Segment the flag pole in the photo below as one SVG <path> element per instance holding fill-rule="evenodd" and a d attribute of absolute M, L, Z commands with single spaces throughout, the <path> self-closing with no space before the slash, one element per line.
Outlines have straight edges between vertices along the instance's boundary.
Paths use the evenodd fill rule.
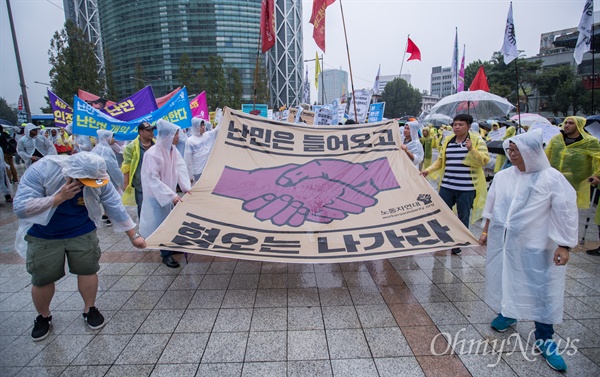
<path fill-rule="evenodd" d="M 406 53 L 408 46 L 408 40 L 410 36 L 410 34 L 407 35 L 406 45 L 404 49 L 404 53 L 403 56 L 399 75 L 399 79 L 401 79 L 401 75 L 403 70 L 403 64 L 405 59 Z M 399 88 L 399 83 L 396 87 L 393 104 L 391 115 L 394 117 L 396 105 L 396 101 Z"/>
<path fill-rule="evenodd" d="M 518 63 L 518 57 L 516 57 L 515 60 L 515 66 L 516 78 L 517 90 L 516 95 L 517 93 L 516 110 L 517 108 L 518 123 L 517 134 L 518 134 L 521 128 L 521 120 L 519 94 L 519 84 Z"/>
<path fill-rule="evenodd" d="M 353 78 L 352 70 L 351 65 L 349 49 L 345 21 L 343 9 L 342 0 L 339 0 L 340 6 L 343 25 L 346 45 L 349 67 L 350 75 L 352 90 L 352 95 L 354 106 L 355 121 L 358 123 L 358 118 L 356 105 L 355 96 L 354 98 L 355 92 Z"/>
<path fill-rule="evenodd" d="M 254 79 L 254 83 L 253 102 L 253 111 L 256 110 L 257 89 L 258 83 L 258 75 L 259 59 L 259 55 L 261 51 L 261 34 L 263 34 L 259 32 L 256 60 Z"/>
<path fill-rule="evenodd" d="M 324 54 L 322 54 L 321 57 L 321 66 L 323 67 L 320 72 L 322 80 L 321 78 L 320 82 L 321 80 L 320 86 L 321 84 L 322 92 L 321 101 L 322 101 L 321 105 L 325 105 L 325 96 L 324 77 L 324 73 L 323 75 L 324 69 Z"/>

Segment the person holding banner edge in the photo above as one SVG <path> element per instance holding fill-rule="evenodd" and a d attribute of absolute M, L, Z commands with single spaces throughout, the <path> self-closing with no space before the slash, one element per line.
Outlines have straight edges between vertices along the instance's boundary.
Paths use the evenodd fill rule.
<path fill-rule="evenodd" d="M 490 159 L 486 143 L 478 132 L 468 132 L 474 117 L 468 114 L 459 114 L 454 117 L 452 127 L 455 136 L 445 138 L 439 148 L 439 156 L 432 165 L 421 172 L 422 177 L 430 175 L 439 182 L 439 194 L 446 204 L 451 208 L 456 204 L 457 214 L 462 223 L 469 229 L 469 223 L 479 219 L 483 210 L 487 193 L 484 169 Z M 452 254 L 461 254 L 461 248 L 452 248 Z"/>

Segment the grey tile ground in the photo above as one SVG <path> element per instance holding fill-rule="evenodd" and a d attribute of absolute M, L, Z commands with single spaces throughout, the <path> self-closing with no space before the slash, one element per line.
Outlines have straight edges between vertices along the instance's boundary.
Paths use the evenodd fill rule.
<path fill-rule="evenodd" d="M 10 250 L 16 227 L 14 221 L 0 226 L 0 376 L 151 376 L 389 376 L 453 375 L 448 361 L 475 376 L 557 376 L 539 356 L 529 361 L 521 354 L 504 352 L 500 359 L 483 351 L 473 352 L 468 346 L 517 339 L 525 346 L 533 323 L 523 322 L 501 335 L 488 327 L 495 314 L 484 304 L 485 250 L 481 248 L 466 248 L 462 256 L 453 256 L 445 252 L 368 263 L 326 264 L 300 264 L 268 263 L 195 256 L 179 269 L 169 269 L 157 261 L 157 250 L 134 254 L 125 236 L 104 228 L 97 230 L 104 249 L 96 304 L 106 318 L 106 327 L 94 332 L 81 320 L 83 302 L 77 290 L 77 278 L 69 273 L 59 281 L 52 305 L 53 327 L 49 337 L 41 342 L 31 342 L 30 332 L 36 313 L 30 297 L 30 278 L 23 263 L 1 262 Z M 564 322 L 556 327 L 555 338 L 563 343 L 570 341 L 567 376 L 600 376 L 600 259 L 573 251 L 567 272 Z M 415 339 L 415 334 L 435 335 L 437 331 L 447 334 L 456 356 L 443 359 L 427 359 L 412 353 L 429 347 L 428 339 Z M 422 331 L 414 327 L 398 327 L 411 322 L 412 311 L 402 311 L 407 305 L 423 314 Z M 403 296 L 411 304 L 385 302 L 396 292 L 406 292 Z M 588 238 L 595 247 L 598 243 L 597 233 L 589 231 Z M 477 236 L 482 230 L 475 224 L 471 229 Z M 434 365 L 443 365 L 448 369 L 432 370 Z M 0 217 L 6 213 L 7 207 L 1 207 Z"/>

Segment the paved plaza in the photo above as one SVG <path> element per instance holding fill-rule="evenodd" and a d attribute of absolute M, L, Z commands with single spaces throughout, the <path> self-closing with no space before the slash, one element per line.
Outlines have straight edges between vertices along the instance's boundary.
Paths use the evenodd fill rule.
<path fill-rule="evenodd" d="M 30 294 L 30 278 L 23 261 L 14 251 L 13 245 L 18 222 L 10 204 L 0 208 L 0 376 L 396 376 L 552 376 L 561 374 L 551 370 L 540 356 L 533 355 L 529 336 L 534 324 L 527 321 L 502 334 L 493 331 L 489 325 L 495 314 L 483 301 L 485 273 L 485 247 L 464 248 L 460 257 L 444 251 L 417 256 L 347 264 L 300 264 L 266 263 L 192 255 L 186 265 L 178 254 L 183 268 L 171 269 L 162 264 L 158 250 L 135 250 L 124 233 L 116 234 L 106 225 L 98 229 L 102 254 L 97 306 L 107 319 L 106 327 L 98 331 L 91 330 L 82 319 L 83 302 L 77 290 L 75 275 L 66 275 L 58 284 L 52 305 L 53 325 L 49 338 L 33 343 L 30 333 L 36 316 Z M 566 376 L 600 376 L 600 258 L 589 256 L 577 248 L 572 252 L 567 271 L 564 323 L 556 326 L 556 335 L 569 369 Z M 599 246 L 597 231 L 592 224 L 587 234 L 585 249 Z M 475 224 L 470 230 L 478 237 L 482 229 Z M 581 212 L 580 234 L 588 213 Z M 130 207 L 129 211 L 135 220 L 135 209 Z"/>

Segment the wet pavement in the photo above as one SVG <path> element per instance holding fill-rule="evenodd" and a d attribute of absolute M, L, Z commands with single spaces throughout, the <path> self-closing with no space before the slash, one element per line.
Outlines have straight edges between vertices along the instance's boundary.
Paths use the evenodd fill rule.
<path fill-rule="evenodd" d="M 540 356 L 532 355 L 530 333 L 534 323 L 523 322 L 501 334 L 488 327 L 495 314 L 483 301 L 485 274 L 485 247 L 468 247 L 458 257 L 444 251 L 417 256 L 356 263 L 332 264 L 300 264 L 266 263 L 192 255 L 186 265 L 181 254 L 176 256 L 182 263 L 182 268 L 172 269 L 162 265 L 158 250 L 134 250 L 125 234 L 115 234 L 111 228 L 104 226 L 98 230 L 102 251 L 97 306 L 107 320 L 106 327 L 97 331 L 90 330 L 81 317 L 83 302 L 77 290 L 76 277 L 69 274 L 59 281 L 52 304 L 53 326 L 49 338 L 34 343 L 30 335 L 36 313 L 31 300 L 30 276 L 13 246 L 18 222 L 11 204 L 0 207 L 0 376 L 387 376 L 544 376 L 561 375 L 549 368 Z M 572 253 L 567 272 L 564 322 L 554 327 L 571 376 L 600 376 L 600 257 L 589 256 L 577 248 Z M 593 224 L 588 230 L 584 249 L 600 246 L 596 229 Z M 580 239 L 588 212 L 581 211 Z M 482 231 L 477 223 L 470 229 L 477 237 Z M 129 211 L 135 220 L 135 209 L 130 207 Z"/>

